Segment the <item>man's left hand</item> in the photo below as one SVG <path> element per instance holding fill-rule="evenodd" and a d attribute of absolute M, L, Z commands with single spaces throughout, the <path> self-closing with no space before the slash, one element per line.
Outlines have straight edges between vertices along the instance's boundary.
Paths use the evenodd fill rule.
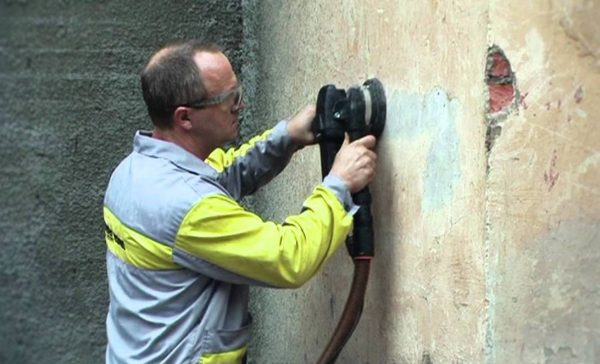
<path fill-rule="evenodd" d="M 299 112 L 288 121 L 287 128 L 289 135 L 293 142 L 301 147 L 314 144 L 316 141 L 311 129 L 311 125 L 316 113 L 316 109 L 314 105 L 308 105 Z"/>

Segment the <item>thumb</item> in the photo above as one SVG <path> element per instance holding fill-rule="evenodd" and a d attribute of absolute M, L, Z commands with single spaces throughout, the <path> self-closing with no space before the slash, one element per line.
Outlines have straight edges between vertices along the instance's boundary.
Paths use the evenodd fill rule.
<path fill-rule="evenodd" d="M 345 134 L 344 139 L 342 146 L 343 147 L 348 145 L 349 143 L 350 145 L 350 138 L 348 133 L 343 133 Z"/>

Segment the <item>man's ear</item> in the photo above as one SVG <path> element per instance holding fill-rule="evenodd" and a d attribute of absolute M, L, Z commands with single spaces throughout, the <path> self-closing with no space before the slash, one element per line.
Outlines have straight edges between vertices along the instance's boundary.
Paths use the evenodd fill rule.
<path fill-rule="evenodd" d="M 181 128 L 187 131 L 191 129 L 192 128 L 192 124 L 190 118 L 190 113 L 191 109 L 187 107 L 181 106 L 180 106 L 175 109 L 173 116 L 174 118 L 174 126 L 180 127 Z"/>

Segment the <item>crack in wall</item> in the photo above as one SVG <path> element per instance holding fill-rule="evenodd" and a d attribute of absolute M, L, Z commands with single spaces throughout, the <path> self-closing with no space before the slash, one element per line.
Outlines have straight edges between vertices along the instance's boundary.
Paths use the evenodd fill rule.
<path fill-rule="evenodd" d="M 491 237 L 492 233 L 492 225 L 490 213 L 490 197 L 489 193 L 490 177 L 492 171 L 491 160 L 492 149 L 496 141 L 502 134 L 502 124 L 508 116 L 518 111 L 519 104 L 521 97 L 517 85 L 516 76 L 507 57 L 502 49 L 494 44 L 487 49 L 485 73 L 484 77 L 486 88 L 485 118 L 487 125 L 485 140 L 486 156 L 485 220 L 484 235 L 484 263 L 486 296 L 485 301 L 486 305 L 484 349 L 484 360 L 486 364 L 493 364 L 495 360 L 495 309 L 496 301 L 495 290 L 497 279 L 495 272 L 498 256 L 497 250 L 492 245 Z M 491 19 L 488 20 L 488 33 L 491 33 Z"/>
<path fill-rule="evenodd" d="M 583 1 L 578 3 L 576 2 L 570 6 L 564 6 L 562 9 L 562 16 L 560 19 L 559 24 L 567 38 L 574 43 L 580 51 L 579 57 L 592 57 L 597 67 L 600 67 L 600 47 L 598 47 L 600 39 L 600 26 L 595 20 L 595 15 L 598 11 L 597 5 L 590 1 L 586 5 Z"/>

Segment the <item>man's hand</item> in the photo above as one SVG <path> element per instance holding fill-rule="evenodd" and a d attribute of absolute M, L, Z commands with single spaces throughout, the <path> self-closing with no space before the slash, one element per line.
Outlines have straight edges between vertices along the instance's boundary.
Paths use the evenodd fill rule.
<path fill-rule="evenodd" d="M 311 125 L 316 113 L 315 105 L 308 105 L 290 119 L 287 125 L 287 129 L 292 141 L 301 147 L 308 145 L 314 144 L 316 141 L 311 129 Z"/>
<path fill-rule="evenodd" d="M 373 150 L 376 143 L 376 137 L 369 135 L 350 143 L 347 133 L 345 139 L 337 154 L 332 167 L 330 173 L 342 179 L 345 183 L 351 193 L 355 193 L 361 190 L 371 182 L 375 174 L 377 158 L 376 154 Z"/>

